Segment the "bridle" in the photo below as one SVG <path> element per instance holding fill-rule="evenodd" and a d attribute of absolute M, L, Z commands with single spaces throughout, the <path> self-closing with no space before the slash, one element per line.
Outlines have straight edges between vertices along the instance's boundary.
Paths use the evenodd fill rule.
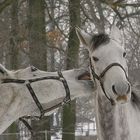
<path fill-rule="evenodd" d="M 109 97 L 109 96 L 106 92 L 104 86 L 104 84 L 103 79 L 105 75 L 108 71 L 109 70 L 113 67 L 116 66 L 120 67 L 124 72 L 127 79 L 129 82 L 128 78 L 127 73 L 122 65 L 118 63 L 112 63 L 107 66 L 101 73 L 100 75 L 96 74 L 96 73 L 93 66 L 92 65 L 92 61 L 90 58 L 90 65 L 91 73 L 93 77 L 94 81 L 95 81 L 96 78 L 99 82 L 103 92 L 106 97 L 110 102 L 112 105 L 115 105 L 115 103 L 113 99 Z"/>
<path fill-rule="evenodd" d="M 70 90 L 66 80 L 63 76 L 61 72 L 59 70 L 58 72 L 58 76 L 48 76 L 37 78 L 25 80 L 23 79 L 2 79 L 2 84 L 9 83 L 25 84 L 30 94 L 38 108 L 40 112 L 40 116 L 24 116 L 18 119 L 23 122 L 28 129 L 29 129 L 32 134 L 33 132 L 32 128 L 25 119 L 32 118 L 42 119 L 44 117 L 45 113 L 49 112 L 57 108 L 66 104 L 70 103 L 71 100 L 70 95 Z M 45 80 L 50 80 L 48 79 L 55 80 L 62 82 L 63 85 L 66 93 L 66 95 L 62 102 L 60 102 L 57 104 L 49 108 L 45 109 L 43 107 L 37 97 L 34 90 L 33 89 L 31 85 L 32 83 Z M 35 68 L 34 66 L 35 70 L 38 70 Z"/>

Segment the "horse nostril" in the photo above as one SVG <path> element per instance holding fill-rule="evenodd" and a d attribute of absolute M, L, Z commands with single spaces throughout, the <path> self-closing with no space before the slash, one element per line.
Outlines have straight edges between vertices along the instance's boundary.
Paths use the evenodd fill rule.
<path fill-rule="evenodd" d="M 112 90 L 116 95 L 117 93 L 115 89 L 115 85 L 112 86 Z"/>

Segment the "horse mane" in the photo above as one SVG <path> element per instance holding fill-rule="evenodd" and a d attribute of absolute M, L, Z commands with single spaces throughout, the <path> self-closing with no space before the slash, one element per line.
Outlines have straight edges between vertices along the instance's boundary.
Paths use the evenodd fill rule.
<path fill-rule="evenodd" d="M 140 91 L 138 88 L 137 89 L 135 85 L 133 85 L 132 88 L 131 96 L 133 97 L 131 97 L 133 106 L 139 108 L 140 110 L 140 93 L 139 95 Z"/>
<path fill-rule="evenodd" d="M 109 43 L 110 40 L 109 35 L 102 33 L 101 34 L 97 34 L 93 35 L 91 42 L 92 46 L 93 51 L 94 50 L 97 49 L 100 45 Z"/>

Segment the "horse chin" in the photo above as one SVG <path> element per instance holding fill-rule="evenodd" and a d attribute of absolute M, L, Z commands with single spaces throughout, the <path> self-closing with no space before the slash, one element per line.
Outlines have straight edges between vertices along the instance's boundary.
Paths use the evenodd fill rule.
<path fill-rule="evenodd" d="M 122 96 L 117 96 L 116 99 L 116 104 L 124 104 L 129 102 L 130 100 L 130 99 L 129 95 L 120 95 Z"/>
<path fill-rule="evenodd" d="M 128 103 L 128 101 L 122 100 L 118 101 L 117 100 L 117 104 L 122 104 L 120 105 Z"/>

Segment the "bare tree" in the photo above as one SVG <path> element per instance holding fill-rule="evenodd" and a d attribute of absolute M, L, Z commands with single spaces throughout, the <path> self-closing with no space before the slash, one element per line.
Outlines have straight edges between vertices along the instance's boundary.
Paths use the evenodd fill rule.
<path fill-rule="evenodd" d="M 69 33 L 68 48 L 67 65 L 67 69 L 70 69 L 78 67 L 78 60 L 79 54 L 78 56 L 79 46 L 79 42 L 76 33 L 75 28 L 76 26 L 80 26 L 80 0 L 74 1 L 76 0 L 71 0 L 69 1 L 69 5 L 70 23 L 70 29 Z M 64 106 L 63 113 L 63 132 L 65 132 L 74 133 L 71 135 L 72 134 L 67 134 L 63 133 L 63 136 L 62 136 L 64 140 L 74 140 L 75 138 L 75 132 L 76 114 L 76 101 L 72 101 L 71 106 Z"/>
<path fill-rule="evenodd" d="M 30 0 L 28 1 L 29 6 L 28 17 L 29 25 L 28 23 L 29 35 L 28 37 L 29 41 L 29 45 L 30 51 L 29 49 L 30 64 L 33 65 L 38 68 L 42 70 L 47 70 L 47 52 L 46 39 L 45 22 L 45 1 L 43 0 L 37 1 L 39 0 Z M 47 129 L 49 129 L 49 120 L 45 120 L 45 118 L 39 121 L 32 121 L 33 132 L 34 130 L 35 132 Z M 38 135 L 33 135 L 33 139 L 36 140 L 45 140 L 45 136 L 41 134 L 36 134 Z"/>

